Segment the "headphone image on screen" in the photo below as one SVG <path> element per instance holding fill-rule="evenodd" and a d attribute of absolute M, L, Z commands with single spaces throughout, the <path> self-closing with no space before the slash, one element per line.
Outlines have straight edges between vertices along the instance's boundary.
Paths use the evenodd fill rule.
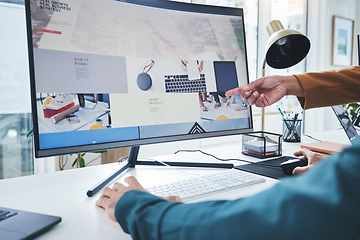
<path fill-rule="evenodd" d="M 149 74 L 148 73 L 151 69 L 155 63 L 154 60 L 151 60 L 146 62 L 144 68 L 143 66 L 142 71 L 137 77 L 137 83 L 138 87 L 143 91 L 146 91 L 150 89 L 152 85 L 152 80 Z"/>

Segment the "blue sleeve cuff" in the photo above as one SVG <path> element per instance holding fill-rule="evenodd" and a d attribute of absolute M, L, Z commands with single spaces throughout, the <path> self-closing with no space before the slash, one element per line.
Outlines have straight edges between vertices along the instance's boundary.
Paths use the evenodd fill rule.
<path fill-rule="evenodd" d="M 121 226 L 124 232 L 131 234 L 135 240 L 140 233 L 140 235 L 144 232 L 149 232 L 153 234 L 157 235 L 159 225 L 163 216 L 164 212 L 173 205 L 180 204 L 175 202 L 170 202 L 162 198 L 158 197 L 146 192 L 136 190 L 132 190 L 125 193 L 120 199 L 116 205 L 115 210 L 115 217 L 117 221 Z M 146 225 L 141 223 L 142 221 L 149 222 L 149 220 L 155 224 L 146 226 Z M 148 228 L 147 230 L 142 229 L 139 232 L 139 227 Z M 156 204 L 161 203 L 158 205 Z"/>

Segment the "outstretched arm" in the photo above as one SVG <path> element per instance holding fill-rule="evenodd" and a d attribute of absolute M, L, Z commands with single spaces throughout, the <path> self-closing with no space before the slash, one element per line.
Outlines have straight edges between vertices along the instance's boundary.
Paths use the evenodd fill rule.
<path fill-rule="evenodd" d="M 294 95 L 300 97 L 304 97 L 304 92 L 303 88 L 301 84 L 295 76 L 271 76 L 267 77 L 261 78 L 247 85 L 231 90 L 226 93 L 226 96 L 230 96 L 238 94 L 241 94 L 242 98 L 246 102 L 251 105 L 254 104 L 258 107 L 264 107 L 269 106 L 275 103 L 279 100 L 286 95 Z"/>
<path fill-rule="evenodd" d="M 266 107 L 276 102 L 286 95 L 293 95 L 297 96 L 301 106 L 305 109 L 350 103 L 359 101 L 360 83 L 360 66 L 353 66 L 353 67 L 336 70 L 299 74 L 292 76 L 272 76 L 261 78 L 247 85 L 228 91 L 226 95 L 229 96 L 241 93 L 242 98 L 250 104 L 254 104 L 259 107 Z"/>

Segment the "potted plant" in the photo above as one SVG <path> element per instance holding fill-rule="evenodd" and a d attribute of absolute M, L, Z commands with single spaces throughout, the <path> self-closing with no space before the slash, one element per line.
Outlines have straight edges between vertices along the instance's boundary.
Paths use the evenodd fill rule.
<path fill-rule="evenodd" d="M 355 124 L 356 121 L 360 114 L 360 103 L 352 103 L 344 105 L 343 106 L 352 123 Z"/>

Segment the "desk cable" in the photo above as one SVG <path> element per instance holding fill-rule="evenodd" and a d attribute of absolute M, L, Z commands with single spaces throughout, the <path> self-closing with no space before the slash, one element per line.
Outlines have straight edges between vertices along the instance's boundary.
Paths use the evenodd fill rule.
<path fill-rule="evenodd" d="M 249 164 L 253 164 L 260 165 L 265 167 L 274 168 L 280 168 L 280 166 L 276 166 L 268 164 L 266 164 L 259 162 L 254 162 L 241 159 L 223 159 L 211 154 L 204 152 L 201 150 L 179 150 L 174 153 L 175 154 L 182 152 L 199 152 L 203 154 L 211 157 L 216 159 L 220 161 L 237 161 L 244 162 Z"/>

